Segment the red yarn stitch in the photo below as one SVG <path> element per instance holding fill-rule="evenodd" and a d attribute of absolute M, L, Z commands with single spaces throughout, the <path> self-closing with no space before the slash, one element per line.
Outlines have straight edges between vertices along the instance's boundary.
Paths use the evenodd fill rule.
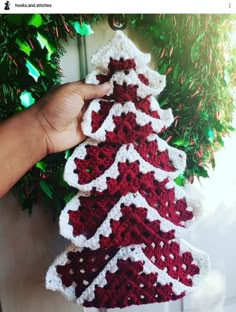
<path fill-rule="evenodd" d="M 98 80 L 100 84 L 102 84 L 109 81 L 111 79 L 112 75 L 112 74 L 105 75 L 99 74 L 100 75 L 96 75 L 96 79 Z"/>
<path fill-rule="evenodd" d="M 149 81 L 147 77 L 143 74 L 138 74 L 138 77 L 140 81 L 144 84 L 148 86 L 149 85 Z"/>
<path fill-rule="evenodd" d="M 173 223 L 178 226 L 182 226 L 183 227 L 186 222 L 192 220 L 194 216 L 193 211 L 189 211 L 186 201 L 184 198 L 176 200 L 175 197 L 175 193 L 173 188 L 169 189 L 166 189 L 165 186 L 168 182 L 168 178 L 161 182 L 157 182 L 152 177 L 148 182 L 153 186 L 147 189 L 140 190 L 140 194 L 144 197 L 150 206 L 158 210 L 158 213 L 163 217 L 169 220 Z"/>
<path fill-rule="evenodd" d="M 100 101 L 100 108 L 98 112 L 94 111 L 92 111 L 91 119 L 92 133 L 96 132 L 101 126 L 104 121 L 108 115 L 112 106 L 110 102 L 102 101 Z"/>
<path fill-rule="evenodd" d="M 107 169 L 113 164 L 116 154 L 120 146 L 107 145 L 109 144 L 101 142 L 98 146 L 87 145 L 86 148 L 87 153 L 85 159 L 81 159 L 75 158 L 74 161 L 76 168 L 73 172 L 78 175 L 78 184 L 85 184 L 90 182 L 100 176 Z"/>
<path fill-rule="evenodd" d="M 136 109 L 141 111 L 154 118 L 159 119 L 160 119 L 160 116 L 159 116 L 157 111 L 152 111 L 150 107 L 150 99 L 149 101 L 150 96 L 148 96 L 143 99 L 139 99 L 139 100 L 135 102 L 135 105 Z"/>
<path fill-rule="evenodd" d="M 97 286 L 95 289 L 95 299 L 92 301 L 86 301 L 83 305 L 88 307 L 92 307 L 102 308 L 100 307 L 113 308 L 117 307 L 121 308 L 132 305 L 138 305 L 148 303 L 163 302 L 172 300 L 176 300 L 183 297 L 185 293 L 182 293 L 178 296 L 174 294 L 170 284 L 163 285 L 156 283 L 157 277 L 157 273 L 143 274 L 143 265 L 141 261 L 132 262 L 129 258 L 128 260 L 118 260 L 118 271 L 114 273 L 107 272 L 106 276 L 107 284 L 103 287 Z"/>
<path fill-rule="evenodd" d="M 88 239 L 92 237 L 95 233 L 98 228 L 101 224 L 106 218 L 108 213 L 117 202 L 118 202 L 119 198 L 114 197 L 110 197 L 106 195 L 101 195 L 97 197 L 96 194 L 89 197 L 80 196 L 80 205 L 77 210 L 68 210 L 69 218 L 69 223 L 73 228 L 73 234 L 75 237 L 80 235 L 84 235 Z"/>
<path fill-rule="evenodd" d="M 132 69 L 135 69 L 136 65 L 134 59 L 129 59 L 123 60 L 125 59 L 121 58 L 118 60 L 117 60 L 110 58 L 110 63 L 109 61 L 108 67 L 111 73 L 113 73 L 117 71 L 128 71 Z"/>
<path fill-rule="evenodd" d="M 188 286 L 192 286 L 192 276 L 199 274 L 199 270 L 198 266 L 193 263 L 193 258 L 190 252 L 184 252 L 181 256 L 180 251 L 180 247 L 177 242 L 173 241 L 167 242 L 169 241 L 155 241 L 155 244 L 152 245 L 150 244 L 142 250 L 145 254 L 159 269 L 163 270 L 167 270 L 166 272 L 173 278 L 178 280 L 182 283 Z"/>
<path fill-rule="evenodd" d="M 138 139 L 141 138 L 149 136 L 153 131 L 152 126 L 149 124 L 142 126 L 138 125 L 136 121 L 136 115 L 130 112 L 126 114 L 123 113 L 121 116 L 114 116 L 113 120 L 115 127 L 113 131 L 108 131 L 106 134 L 106 142 L 108 142 L 115 143 L 120 145 L 129 143 L 133 142 Z"/>
<path fill-rule="evenodd" d="M 81 252 L 70 252 L 67 254 L 68 262 L 64 265 L 57 265 L 56 270 L 58 274 L 61 279 L 62 283 L 65 287 L 71 287 L 74 281 L 76 283 L 75 290 L 75 294 L 78 298 L 82 293 L 88 286 L 93 280 L 103 269 L 106 264 L 116 253 L 118 250 L 114 248 L 105 251 L 103 250 L 99 250 L 93 251 L 85 247 Z"/>
<path fill-rule="evenodd" d="M 128 85 L 124 83 L 123 85 L 116 84 L 114 81 L 113 95 L 112 93 L 111 98 L 112 99 L 116 101 L 114 102 L 120 103 L 124 103 L 129 101 L 134 102 L 138 101 L 137 100 L 137 86 L 134 86 L 130 84 Z"/>
<path fill-rule="evenodd" d="M 168 152 L 166 151 L 159 152 L 158 147 L 156 141 L 152 141 L 148 142 L 147 140 L 143 141 L 144 140 L 141 141 L 136 143 L 134 146 L 137 151 L 142 157 L 143 159 L 151 164 L 157 168 L 159 168 L 167 172 L 174 172 L 176 169 L 171 162 L 169 158 Z"/>

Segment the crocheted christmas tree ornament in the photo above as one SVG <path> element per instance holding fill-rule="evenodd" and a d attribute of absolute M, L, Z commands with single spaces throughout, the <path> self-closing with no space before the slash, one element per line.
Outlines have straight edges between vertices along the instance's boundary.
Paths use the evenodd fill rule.
<path fill-rule="evenodd" d="M 199 217 L 199 205 L 185 193 L 184 188 L 176 185 L 174 179 L 183 172 L 186 164 L 186 157 L 185 153 L 169 145 L 157 135 L 166 129 L 174 120 L 171 109 L 161 110 L 155 96 L 162 91 L 165 85 L 165 77 L 147 67 L 150 56 L 139 51 L 129 39 L 118 30 L 110 42 L 94 55 L 92 62 L 97 68 L 87 76 L 86 82 L 99 84 L 109 80 L 112 86 L 111 91 L 105 97 L 91 101 L 83 117 L 82 130 L 89 138 L 77 147 L 65 165 L 64 178 L 67 183 L 78 189 L 78 193 L 66 206 L 60 216 L 60 233 L 78 247 L 72 247 L 57 258 L 49 270 L 46 278 L 47 288 L 60 291 L 68 297 L 85 306 L 104 307 L 109 308 L 165 301 L 178 299 L 195 289 L 206 275 L 209 265 L 208 255 L 199 250 L 195 249 L 178 237 Z"/>

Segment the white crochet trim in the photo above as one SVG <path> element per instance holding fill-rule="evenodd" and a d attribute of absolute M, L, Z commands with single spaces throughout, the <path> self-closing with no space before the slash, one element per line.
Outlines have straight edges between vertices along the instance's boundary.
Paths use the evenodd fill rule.
<path fill-rule="evenodd" d="M 160 75 L 157 71 L 152 70 L 146 67 L 141 71 L 146 77 L 149 81 L 149 85 L 145 85 L 138 77 L 137 70 L 131 69 L 127 75 L 123 71 L 115 72 L 112 76 L 110 80 L 112 87 L 108 95 L 112 94 L 113 92 L 114 83 L 121 85 L 124 83 L 138 86 L 137 91 L 137 96 L 143 98 L 149 95 L 159 95 L 166 85 L 166 78 L 164 75 Z M 96 70 L 90 73 L 86 78 L 86 83 L 93 84 L 98 84 L 101 82 L 95 77 L 101 73 Z"/>
<path fill-rule="evenodd" d="M 83 117 L 81 125 L 82 130 L 85 135 L 98 141 L 106 141 L 106 133 L 114 130 L 115 126 L 113 119 L 116 116 L 120 116 L 124 113 L 126 114 L 130 112 L 136 116 L 136 121 L 139 126 L 144 126 L 150 123 L 153 129 L 153 132 L 159 133 L 163 128 L 168 128 L 172 123 L 174 119 L 172 113 L 171 109 L 163 110 L 158 108 L 158 104 L 156 100 L 152 97 L 151 102 L 153 107 L 155 101 L 156 103 L 157 111 L 160 117 L 160 119 L 155 118 L 150 116 L 143 112 L 136 109 L 134 103 L 129 101 L 123 105 L 119 103 L 114 103 L 111 108 L 107 116 L 96 132 L 92 132 L 92 112 L 99 112 L 101 105 L 99 99 L 96 99 L 91 102 Z"/>
<path fill-rule="evenodd" d="M 75 289 L 73 285 L 69 287 L 64 287 L 61 280 L 58 275 L 56 268 L 57 265 L 64 265 L 66 264 L 68 260 L 67 255 L 69 252 L 73 252 L 82 251 L 82 249 L 74 246 L 75 245 L 70 245 L 66 250 L 57 257 L 49 268 L 46 275 L 46 288 L 55 291 L 59 290 L 66 298 L 70 300 L 74 300 L 76 298 L 75 293 Z"/>
<path fill-rule="evenodd" d="M 66 206 L 62 212 L 60 216 L 59 224 L 60 228 L 60 234 L 66 238 L 71 240 L 76 246 L 81 247 L 85 247 L 89 248 L 93 250 L 100 248 L 100 236 L 108 237 L 112 233 L 111 226 L 111 221 L 115 220 L 119 221 L 122 216 L 121 209 L 122 204 L 129 206 L 133 203 L 137 209 L 141 208 L 145 208 L 147 212 L 147 220 L 151 221 L 158 220 L 160 221 L 160 228 L 162 232 L 166 232 L 174 230 L 176 236 L 178 237 L 195 222 L 195 217 L 190 221 L 184 223 L 184 227 L 178 226 L 174 224 L 170 221 L 164 218 L 159 214 L 157 210 L 148 205 L 147 201 L 138 193 L 129 193 L 126 195 L 121 197 L 119 200 L 108 213 L 106 218 L 97 229 L 96 233 L 92 237 L 88 239 L 83 235 L 75 236 L 73 234 L 73 226 L 69 224 L 69 216 L 68 211 L 75 211 L 79 210 L 80 206 L 80 196 L 85 196 L 84 194 L 78 193 Z M 193 210 L 193 208 L 189 206 L 188 210 Z M 86 196 L 90 196 L 88 193 Z"/>
<path fill-rule="evenodd" d="M 133 42 L 121 31 L 115 31 L 113 38 L 94 55 L 92 56 L 91 61 L 92 66 L 99 68 L 100 72 L 106 74 L 108 71 L 108 65 L 111 58 L 118 60 L 122 57 L 125 59 L 135 59 L 136 64 L 136 68 L 142 67 L 149 63 L 151 58 L 150 54 L 146 54 L 137 49 Z"/>
<path fill-rule="evenodd" d="M 167 151 L 168 153 L 169 158 L 173 165 L 177 170 L 182 172 L 185 170 L 186 164 L 186 153 L 181 150 L 180 150 L 169 145 L 168 144 L 165 140 L 162 139 L 157 135 L 153 133 L 148 136 L 146 140 L 149 142 L 153 141 L 157 141 L 156 142 L 158 146 L 158 151 L 160 152 Z"/>
<path fill-rule="evenodd" d="M 140 155 L 135 149 L 132 143 L 122 145 L 118 151 L 114 160 L 113 164 L 98 177 L 90 182 L 86 184 L 80 184 L 78 180 L 78 175 L 74 171 L 76 168 L 74 161 L 75 158 L 81 159 L 85 159 L 86 153 L 86 146 L 89 145 L 97 146 L 100 143 L 91 139 L 87 139 L 77 147 L 67 161 L 64 172 L 64 180 L 70 185 L 84 192 L 91 191 L 94 186 L 97 190 L 102 191 L 107 188 L 106 180 L 108 177 L 115 178 L 119 175 L 118 164 L 127 160 L 130 162 L 139 161 L 140 172 L 145 173 L 152 171 L 154 171 L 156 175 L 155 176 L 158 181 L 162 181 L 167 177 L 174 178 L 178 176 L 184 170 L 186 163 L 186 154 L 179 150 L 170 146 L 164 141 L 154 134 L 155 135 L 151 135 L 146 139 L 149 141 L 156 141 L 159 147 L 159 151 L 167 151 L 169 156 L 170 160 L 176 169 L 175 171 L 171 172 L 166 171 L 155 167 L 148 162 L 143 159 Z"/>
<path fill-rule="evenodd" d="M 55 265 L 65 265 L 68 251 L 61 254 L 54 262 L 49 269 L 46 276 L 46 288 L 53 290 L 58 290 L 64 294 L 69 300 L 76 300 L 77 304 L 82 304 L 86 301 L 92 301 L 95 297 L 95 290 L 96 286 L 103 287 L 107 284 L 106 275 L 107 272 L 115 273 L 118 269 L 117 263 L 119 259 L 126 260 L 130 258 L 133 262 L 138 261 L 142 261 L 143 265 L 143 273 L 147 274 L 152 273 L 157 273 L 157 283 L 160 283 L 161 285 L 172 284 L 172 289 L 175 295 L 179 295 L 183 292 L 190 293 L 198 288 L 201 281 L 205 278 L 210 266 L 208 255 L 200 250 L 193 247 L 183 240 L 171 240 L 177 242 L 180 246 L 180 254 L 182 255 L 185 251 L 189 251 L 192 254 L 194 261 L 200 269 L 200 273 L 192 278 L 193 286 L 189 287 L 174 279 L 167 274 L 167 270 L 160 270 L 147 258 L 142 250 L 143 246 L 141 245 L 133 245 L 126 247 L 122 247 L 112 259 L 106 264 L 104 268 L 88 286 L 84 291 L 79 298 L 76 298 L 75 293 L 74 286 L 68 287 L 64 287 L 61 280 L 56 271 Z M 73 247 L 68 250 L 71 251 L 82 251 L 74 247 Z"/>

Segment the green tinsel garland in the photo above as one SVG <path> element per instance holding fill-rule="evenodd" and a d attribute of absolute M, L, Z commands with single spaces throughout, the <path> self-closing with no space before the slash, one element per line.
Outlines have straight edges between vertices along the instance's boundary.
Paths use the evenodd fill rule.
<path fill-rule="evenodd" d="M 157 65 L 157 70 L 161 73 L 167 75 L 167 85 L 158 100 L 163 108 L 171 107 L 175 117 L 174 125 L 163 133 L 163 137 L 172 145 L 178 146 L 187 153 L 188 161 L 184 175 L 178 178 L 177 183 L 182 184 L 186 179 L 191 180 L 195 177 L 208 177 L 207 170 L 209 165 L 214 166 L 214 153 L 218 148 L 223 146 L 223 136 L 233 130 L 231 123 L 233 108 L 233 101 L 230 94 L 230 87 L 236 82 L 232 72 L 235 65 L 234 51 L 230 46 L 229 33 L 232 29 L 232 21 L 236 18 L 230 15 L 126 15 L 127 26 L 134 29 L 139 35 L 142 40 L 146 37 L 151 38 L 153 46 L 152 53 Z M 32 15 L 0 15 L 0 121 L 5 119 L 30 105 L 39 98 L 51 87 L 60 82 L 61 72 L 59 66 L 59 61 L 64 52 L 61 41 L 78 34 L 83 35 L 89 34 L 89 27 L 107 17 L 103 15 L 65 15 L 36 14 Z M 63 172 L 65 163 L 71 151 L 51 155 L 36 164 L 14 187 L 14 191 L 19 198 L 23 208 L 31 212 L 34 203 L 39 202 L 44 203 L 44 207 L 51 207 L 56 218 L 64 206 L 76 192 L 63 181 Z M 225 54 L 230 56 L 226 61 Z"/>
<path fill-rule="evenodd" d="M 229 34 L 232 29 L 232 22 L 236 16 L 218 15 L 162 15 L 158 16 L 144 16 L 136 21 L 135 27 L 138 27 L 140 33 L 145 33 L 153 39 L 153 54 L 157 56 L 157 70 L 161 73 L 167 75 L 167 83 L 166 87 L 159 97 L 159 101 L 162 107 L 171 107 L 176 118 L 173 126 L 165 131 L 163 137 L 169 140 L 170 145 L 176 145 L 187 153 L 188 164 L 183 177 L 191 180 L 194 176 L 207 177 L 207 169 L 210 163 L 214 168 L 214 153 L 218 148 L 223 146 L 223 136 L 233 130 L 231 126 L 232 113 L 234 108 L 232 98 L 229 90 L 235 82 L 233 75 L 235 66 L 235 55 L 231 54 L 235 52 L 230 46 Z M 226 61 L 225 54 L 230 53 L 231 58 Z"/>

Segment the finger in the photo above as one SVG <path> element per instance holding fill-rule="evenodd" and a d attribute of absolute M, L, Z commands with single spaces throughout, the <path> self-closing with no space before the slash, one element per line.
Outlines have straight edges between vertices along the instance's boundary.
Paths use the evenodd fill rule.
<path fill-rule="evenodd" d="M 88 101 L 84 101 L 84 103 L 81 109 L 81 113 L 84 114 L 88 107 L 90 102 Z"/>
<path fill-rule="evenodd" d="M 100 85 L 90 84 L 80 84 L 78 87 L 78 92 L 83 99 L 84 100 L 88 100 L 94 98 L 102 97 L 107 94 L 110 90 L 111 88 L 111 84 L 109 83 L 105 83 Z"/>

